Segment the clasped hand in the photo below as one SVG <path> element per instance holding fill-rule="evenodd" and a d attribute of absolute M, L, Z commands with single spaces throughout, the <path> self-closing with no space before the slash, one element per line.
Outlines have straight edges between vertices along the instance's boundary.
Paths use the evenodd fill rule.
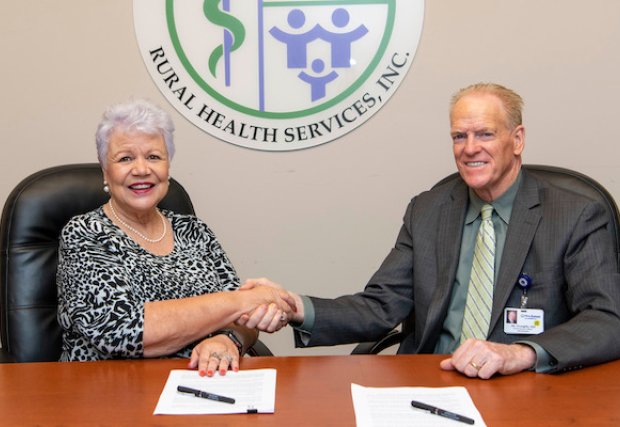
<path fill-rule="evenodd" d="M 260 288 L 271 289 L 275 300 L 265 302 L 239 318 L 236 322 L 237 324 L 267 332 L 275 332 L 287 325 L 289 321 L 303 322 L 303 304 L 299 295 L 286 290 L 277 284 L 265 278 L 260 278 L 256 279 L 248 279 L 238 290 L 244 292 Z M 283 307 L 278 301 L 282 301 L 287 304 Z"/>
<path fill-rule="evenodd" d="M 291 294 L 277 285 L 265 279 L 258 279 L 247 283 L 242 287 L 240 293 L 234 299 L 235 304 L 242 314 L 236 323 L 249 328 L 256 328 L 263 331 L 273 332 L 278 330 L 287 324 L 289 317 L 296 309 L 296 300 Z M 240 355 L 236 346 L 227 335 L 222 334 L 204 339 L 193 349 L 188 367 L 193 370 L 197 368 L 201 376 L 213 376 L 218 370 L 221 375 L 225 375 L 228 369 L 238 372 Z"/>

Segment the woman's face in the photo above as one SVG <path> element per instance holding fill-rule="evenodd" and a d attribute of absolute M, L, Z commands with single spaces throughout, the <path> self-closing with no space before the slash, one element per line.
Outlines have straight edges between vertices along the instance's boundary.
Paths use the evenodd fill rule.
<path fill-rule="evenodd" d="M 162 136 L 158 134 L 152 135 L 136 132 L 127 133 L 114 130 L 109 139 L 107 158 L 107 165 L 104 171 L 104 177 L 110 189 L 110 194 L 115 207 L 127 216 L 144 214 L 154 209 L 167 193 L 169 185 L 169 161 L 166 147 Z"/>

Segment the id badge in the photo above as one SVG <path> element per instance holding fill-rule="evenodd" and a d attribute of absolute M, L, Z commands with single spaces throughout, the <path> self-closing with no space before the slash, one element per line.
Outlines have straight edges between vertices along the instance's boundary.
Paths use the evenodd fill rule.
<path fill-rule="evenodd" d="M 541 309 L 532 309 L 507 307 L 504 311 L 504 333 L 509 334 L 536 335 L 544 332 L 544 311 Z"/>

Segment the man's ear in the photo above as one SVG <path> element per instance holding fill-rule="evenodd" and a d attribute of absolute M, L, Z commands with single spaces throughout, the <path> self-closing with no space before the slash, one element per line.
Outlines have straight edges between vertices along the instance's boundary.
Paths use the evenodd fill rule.
<path fill-rule="evenodd" d="M 514 146 L 514 155 L 521 155 L 524 149 L 525 141 L 525 129 L 523 125 L 519 125 L 513 130 L 512 135 Z"/>

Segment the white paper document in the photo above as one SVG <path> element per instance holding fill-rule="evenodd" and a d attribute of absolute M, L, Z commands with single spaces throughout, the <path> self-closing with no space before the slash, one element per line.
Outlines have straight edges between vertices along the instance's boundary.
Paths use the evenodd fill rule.
<path fill-rule="evenodd" d="M 430 427 L 441 426 L 452 427 L 467 426 L 467 424 L 411 407 L 411 401 L 416 400 L 473 419 L 475 427 L 486 426 L 465 387 L 450 387 L 436 388 L 414 387 L 375 388 L 351 384 L 351 391 L 352 395 L 357 427 L 375 427 L 426 426 Z"/>
<path fill-rule="evenodd" d="M 229 371 L 223 376 L 216 374 L 212 377 L 201 377 L 196 370 L 172 370 L 170 373 L 154 412 L 155 415 L 160 414 L 226 414 L 255 412 L 262 413 L 274 413 L 275 407 L 276 369 L 258 369 L 256 370 Z M 206 392 L 235 399 L 235 404 L 226 403 L 212 400 L 177 391 L 179 385 Z"/>

